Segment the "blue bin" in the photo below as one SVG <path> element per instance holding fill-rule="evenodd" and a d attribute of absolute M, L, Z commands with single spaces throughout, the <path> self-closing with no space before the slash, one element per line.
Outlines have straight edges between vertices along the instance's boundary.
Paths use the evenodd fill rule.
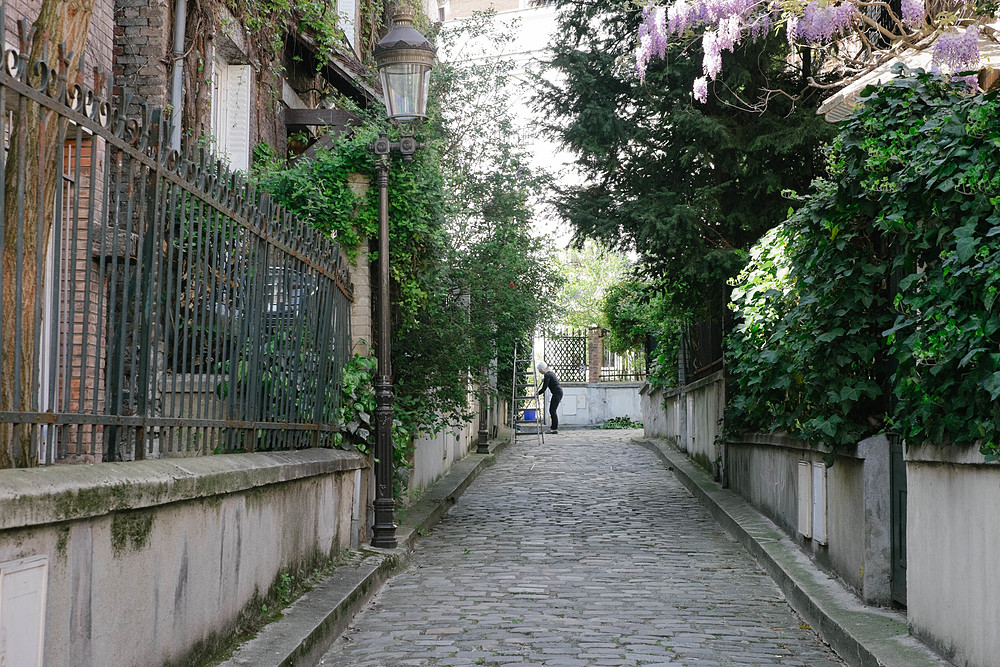
<path fill-rule="evenodd" d="M 528 409 L 524 411 L 524 421 L 536 421 L 536 409 Z"/>

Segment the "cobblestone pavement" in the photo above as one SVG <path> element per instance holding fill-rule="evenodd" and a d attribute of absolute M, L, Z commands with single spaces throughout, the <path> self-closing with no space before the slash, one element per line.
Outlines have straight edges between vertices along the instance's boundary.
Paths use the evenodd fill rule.
<path fill-rule="evenodd" d="M 431 533 L 419 539 L 410 569 L 391 579 L 320 662 L 324 665 L 544 665 L 550 667 L 637 665 L 806 665 L 813 667 L 843 664 L 787 605 L 777 587 L 737 542 L 733 541 L 651 452 L 627 442 L 638 431 L 566 431 L 547 438 L 544 449 L 526 439 L 500 454 L 497 464 L 483 473 Z"/>

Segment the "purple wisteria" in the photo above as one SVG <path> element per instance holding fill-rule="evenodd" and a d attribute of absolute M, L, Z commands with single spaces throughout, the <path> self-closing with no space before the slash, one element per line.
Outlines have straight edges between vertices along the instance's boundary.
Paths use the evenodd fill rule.
<path fill-rule="evenodd" d="M 643 21 L 638 30 L 639 44 L 636 59 L 637 70 L 640 80 L 644 82 L 646 69 L 654 54 L 661 59 L 665 58 L 667 43 L 667 33 L 665 27 L 665 7 L 649 4 L 643 10 Z"/>
<path fill-rule="evenodd" d="M 700 77 L 695 79 L 693 86 L 693 92 L 695 99 L 699 102 L 703 103 L 707 102 L 707 97 L 708 93 L 707 86 L 707 77 Z"/>
<path fill-rule="evenodd" d="M 935 43 L 932 54 L 931 71 L 939 73 L 944 65 L 954 72 L 978 68 L 980 61 L 980 55 L 979 46 L 980 32 L 977 26 L 970 26 L 962 32 L 955 30 L 950 30 L 941 34 Z"/>
<path fill-rule="evenodd" d="M 811 45 L 819 45 L 829 43 L 834 37 L 842 35 L 852 23 L 856 10 L 853 4 L 844 1 L 835 5 L 829 2 L 813 0 L 806 5 L 800 18 L 788 20 L 787 32 L 790 43 L 803 43 Z"/>
<path fill-rule="evenodd" d="M 777 21 L 782 20 L 782 6 L 779 0 L 673 0 L 665 10 L 651 1 L 643 11 L 643 22 L 638 32 L 639 44 L 636 55 L 636 66 L 640 80 L 644 80 L 647 67 L 654 56 L 664 58 L 668 35 L 683 36 L 694 28 L 702 28 L 703 70 L 705 76 L 695 82 L 694 97 L 700 101 L 707 99 L 707 82 L 715 79 L 722 70 L 722 52 L 732 51 L 747 37 L 755 41 L 769 31 Z M 854 22 L 856 9 L 849 1 L 809 0 L 800 16 L 787 18 L 789 39 L 794 43 L 823 44 L 844 33 Z M 908 2 L 919 2 L 922 12 L 923 0 L 904 0 Z"/>
<path fill-rule="evenodd" d="M 923 24 L 926 12 L 924 0 L 902 0 L 901 5 L 901 13 L 903 22 L 911 26 L 919 26 Z"/>

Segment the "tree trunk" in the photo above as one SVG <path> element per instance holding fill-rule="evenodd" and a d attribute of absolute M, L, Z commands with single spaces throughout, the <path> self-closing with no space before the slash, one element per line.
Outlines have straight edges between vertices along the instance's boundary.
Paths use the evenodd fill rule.
<path fill-rule="evenodd" d="M 59 145 L 58 115 L 25 98 L 20 109 L 15 112 L 5 174 L 3 284 L 2 364 L 0 368 L 0 411 L 33 411 L 36 405 L 37 391 L 34 381 L 38 361 L 35 346 L 35 314 L 41 306 L 36 257 L 47 248 L 53 222 L 56 190 L 60 185 L 60 174 L 63 164 L 63 146 Z M 85 47 L 93 10 L 93 0 L 44 0 L 39 16 L 34 24 L 35 38 L 31 46 L 28 63 L 44 60 L 52 64 L 57 54 L 66 58 L 59 66 L 67 73 L 66 80 L 72 83 L 77 81 L 79 59 Z M 31 448 L 33 424 L 0 423 L 0 468 L 37 466 L 37 451 Z M 21 289 L 17 290 L 16 273 L 19 262 L 22 268 Z M 18 209 L 18 188 L 23 188 L 23 213 Z M 23 317 L 16 327 L 14 314 L 20 311 Z M 17 330 L 21 338 L 20 350 L 15 346 Z M 19 233 L 22 237 L 21 253 L 18 249 Z"/>

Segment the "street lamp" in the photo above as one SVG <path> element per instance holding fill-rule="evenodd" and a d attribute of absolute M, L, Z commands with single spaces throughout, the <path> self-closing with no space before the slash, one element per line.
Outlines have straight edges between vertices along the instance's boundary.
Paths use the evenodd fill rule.
<path fill-rule="evenodd" d="M 399 142 L 390 142 L 384 131 L 372 146 L 377 159 L 379 194 L 379 257 L 377 370 L 374 384 L 376 401 L 375 414 L 376 432 L 375 455 L 376 485 L 372 547 L 395 548 L 397 544 L 394 519 L 394 502 L 392 493 L 393 459 L 392 425 L 393 421 L 393 388 L 391 378 L 388 193 L 389 156 L 392 151 L 399 151 L 407 162 L 420 146 L 406 129 L 412 121 L 425 118 L 430 75 L 436 49 L 427 39 L 412 27 L 414 12 L 411 8 L 396 6 L 392 18 L 392 30 L 378 42 L 373 51 L 382 86 L 389 119 L 399 125 L 403 131 Z"/>

